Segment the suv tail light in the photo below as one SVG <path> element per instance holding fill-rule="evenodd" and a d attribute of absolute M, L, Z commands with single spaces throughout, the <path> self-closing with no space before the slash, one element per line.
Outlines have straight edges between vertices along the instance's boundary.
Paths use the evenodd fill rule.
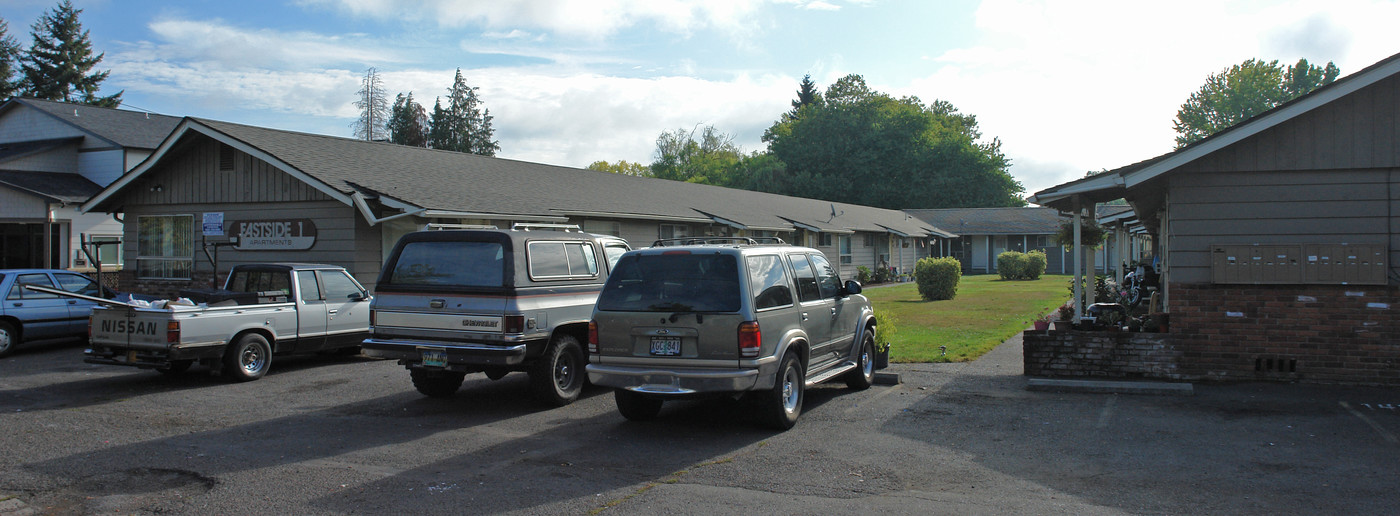
<path fill-rule="evenodd" d="M 88 319 L 87 336 L 90 343 L 93 336 L 93 317 L 91 314 Z"/>
<path fill-rule="evenodd" d="M 738 346 L 740 356 L 746 358 L 753 358 L 759 355 L 761 344 L 761 334 L 759 323 L 755 321 L 747 321 L 740 324 L 738 328 Z"/>
<path fill-rule="evenodd" d="M 167 321 L 167 343 L 173 344 L 179 342 L 180 338 L 180 325 L 179 321 L 170 320 L 172 321 Z"/>
<path fill-rule="evenodd" d="M 523 333 L 525 326 L 525 317 L 522 315 L 505 315 L 503 323 L 503 329 L 504 333 Z"/>
<path fill-rule="evenodd" d="M 369 326 L 376 326 L 377 314 L 377 310 L 369 310 Z"/>
<path fill-rule="evenodd" d="M 599 343 L 598 330 L 596 321 L 590 321 L 588 327 L 588 336 L 587 349 L 589 353 L 595 354 L 599 353 Z"/>

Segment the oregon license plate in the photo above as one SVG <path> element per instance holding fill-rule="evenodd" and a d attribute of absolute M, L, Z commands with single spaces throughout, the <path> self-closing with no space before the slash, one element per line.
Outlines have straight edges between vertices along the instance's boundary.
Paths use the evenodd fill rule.
<path fill-rule="evenodd" d="M 447 352 L 443 349 L 421 349 L 422 365 L 429 367 L 446 367 L 447 363 Z"/>
<path fill-rule="evenodd" d="M 653 355 L 668 356 L 674 356 L 681 354 L 681 339 L 678 337 L 652 337 L 650 353 Z"/>

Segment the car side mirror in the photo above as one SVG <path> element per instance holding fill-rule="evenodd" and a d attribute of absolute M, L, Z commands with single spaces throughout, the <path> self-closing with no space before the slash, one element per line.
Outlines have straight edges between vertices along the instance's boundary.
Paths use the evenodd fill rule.
<path fill-rule="evenodd" d="M 841 293 L 842 297 L 859 294 L 862 292 L 862 287 L 860 283 L 854 280 L 847 280 Z"/>
<path fill-rule="evenodd" d="M 366 293 L 359 293 L 357 294 L 352 294 L 349 298 L 350 301 L 355 302 L 360 302 L 368 300 L 371 297 Z"/>

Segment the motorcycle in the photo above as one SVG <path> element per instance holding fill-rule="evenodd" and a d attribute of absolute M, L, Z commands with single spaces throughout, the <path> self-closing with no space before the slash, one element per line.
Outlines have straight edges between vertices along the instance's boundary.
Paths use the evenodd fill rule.
<path fill-rule="evenodd" d="M 1140 263 L 1124 277 L 1123 286 L 1127 294 L 1127 303 L 1130 308 L 1135 308 L 1145 300 L 1150 299 L 1151 293 L 1158 288 L 1158 275 L 1155 265 L 1145 265 Z"/>

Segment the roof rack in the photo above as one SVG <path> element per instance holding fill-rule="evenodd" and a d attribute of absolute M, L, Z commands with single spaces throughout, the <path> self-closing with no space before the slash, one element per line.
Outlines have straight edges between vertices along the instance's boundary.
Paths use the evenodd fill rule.
<path fill-rule="evenodd" d="M 582 232 L 581 227 L 575 224 L 559 224 L 537 223 L 514 223 L 511 228 L 513 230 L 532 231 L 530 230 L 551 230 L 569 232 Z"/>
<path fill-rule="evenodd" d="M 789 245 L 779 237 L 683 237 L 679 238 L 659 239 L 653 242 L 652 247 L 667 247 L 689 245 Z"/>
<path fill-rule="evenodd" d="M 428 223 L 424 228 L 428 230 L 494 230 L 499 229 L 496 225 L 463 224 L 441 223 Z"/>

